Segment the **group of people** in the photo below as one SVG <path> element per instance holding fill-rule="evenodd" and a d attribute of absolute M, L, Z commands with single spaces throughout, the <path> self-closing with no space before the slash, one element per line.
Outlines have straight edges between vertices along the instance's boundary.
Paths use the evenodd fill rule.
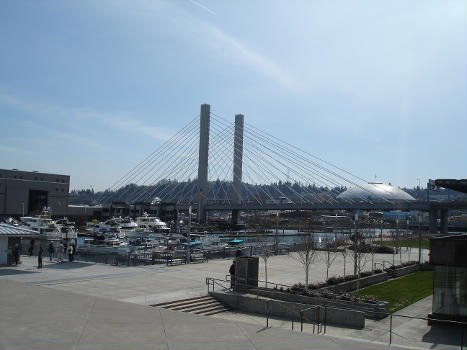
<path fill-rule="evenodd" d="M 76 247 L 74 242 L 69 245 L 68 246 L 66 241 L 62 241 L 56 249 L 51 241 L 49 244 L 47 250 L 49 254 L 49 261 L 53 261 L 54 255 L 56 252 L 59 263 L 63 263 L 66 256 L 68 254 L 69 263 L 74 261 L 74 257 L 76 253 Z M 38 268 L 42 268 L 43 255 L 44 251 L 41 245 L 38 252 Z"/>

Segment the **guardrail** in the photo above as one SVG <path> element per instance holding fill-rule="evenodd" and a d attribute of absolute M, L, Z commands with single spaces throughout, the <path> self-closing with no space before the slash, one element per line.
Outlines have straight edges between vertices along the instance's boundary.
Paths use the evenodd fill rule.
<path fill-rule="evenodd" d="M 352 310 L 348 308 L 340 308 L 329 306 L 314 305 L 309 307 L 299 310 L 297 319 L 291 318 L 287 318 L 291 323 L 291 329 L 294 330 L 294 325 L 297 320 L 300 324 L 300 332 L 303 332 L 305 322 L 313 325 L 313 334 L 326 334 L 328 322 L 328 310 Z M 467 325 L 465 322 L 419 317 L 412 316 L 394 313 L 386 313 L 386 317 L 389 317 L 389 339 L 388 343 L 390 346 L 393 342 L 393 335 L 397 335 L 393 330 L 393 318 L 398 317 L 402 318 L 422 320 L 440 324 L 461 326 L 465 329 Z M 242 294 L 235 290 L 235 286 L 231 284 L 230 275 L 226 275 L 224 280 L 216 278 L 206 277 L 206 283 L 208 287 L 208 293 L 215 290 L 215 286 L 220 287 L 220 290 L 236 294 Z M 271 307 L 269 306 L 276 300 L 267 299 L 265 314 L 266 328 L 270 328 Z M 279 286 L 290 288 L 290 286 L 283 284 L 258 280 L 257 283 L 264 283 L 268 285 Z M 316 321 L 306 318 L 306 312 L 315 311 L 316 309 Z M 460 342 L 460 349 L 464 350 L 464 332 L 462 332 Z M 258 287 L 255 285 L 250 285 L 245 284 L 242 286 Z M 283 307 L 279 304 L 275 304 L 277 305 Z"/>
<path fill-rule="evenodd" d="M 381 265 L 382 267 L 383 272 L 385 269 L 385 263 L 389 264 L 390 266 L 394 266 L 394 264 L 388 261 L 385 261 L 381 262 L 375 262 L 374 265 L 375 269 L 377 265 Z"/>

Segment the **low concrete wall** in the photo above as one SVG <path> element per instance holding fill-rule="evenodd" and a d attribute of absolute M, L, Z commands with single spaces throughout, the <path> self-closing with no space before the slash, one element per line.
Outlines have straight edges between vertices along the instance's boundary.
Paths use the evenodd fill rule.
<path fill-rule="evenodd" d="M 383 282 L 389 279 L 389 274 L 385 272 L 365 277 L 360 278 L 359 288 L 363 288 L 377 283 Z M 343 293 L 353 291 L 357 289 L 357 279 L 345 282 L 335 285 L 322 288 L 327 290 Z"/>
<path fill-rule="evenodd" d="M 0 265 L 5 265 L 7 264 L 8 248 L 8 238 L 7 236 L 4 236 L 0 237 Z"/>
<path fill-rule="evenodd" d="M 381 319 L 386 317 L 389 311 L 389 304 L 386 302 L 382 302 L 377 304 L 339 300 L 320 297 L 313 297 L 284 292 L 268 289 L 253 289 L 248 292 L 250 293 L 274 299 L 290 302 L 292 302 L 310 305 L 315 305 L 344 309 L 361 312 L 363 313 L 365 317 L 376 319 Z"/>
<path fill-rule="evenodd" d="M 417 271 L 420 269 L 420 265 L 419 264 L 416 264 L 412 265 L 395 269 L 389 269 L 388 271 L 390 275 L 394 278 L 400 277 Z"/>
<path fill-rule="evenodd" d="M 299 322 L 300 320 L 300 311 L 310 307 L 310 305 L 300 303 L 260 298 L 234 293 L 229 293 L 216 291 L 208 293 L 234 309 L 247 312 L 287 318 Z M 319 317 L 320 322 L 330 324 L 360 329 L 365 327 L 365 317 L 362 311 L 346 310 L 342 310 L 329 307 L 325 307 L 321 307 L 310 310 L 303 312 L 304 322 L 317 322 Z"/>
<path fill-rule="evenodd" d="M 433 271 L 433 265 L 429 263 L 424 263 L 419 265 L 419 270 L 422 271 Z"/>

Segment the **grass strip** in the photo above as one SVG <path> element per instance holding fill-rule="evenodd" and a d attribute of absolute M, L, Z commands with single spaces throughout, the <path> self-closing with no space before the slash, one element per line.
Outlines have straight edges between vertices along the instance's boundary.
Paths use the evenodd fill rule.
<path fill-rule="evenodd" d="M 417 239 L 412 239 L 406 240 L 402 239 L 399 244 L 403 247 L 407 247 L 406 246 L 414 248 L 418 248 L 419 243 Z M 430 243 L 429 239 L 422 238 L 422 249 L 426 249 L 429 250 L 430 248 Z M 383 240 L 382 243 L 383 246 L 394 247 L 396 244 L 396 242 L 392 240 Z M 377 240 L 374 240 L 373 244 L 381 245 L 381 241 Z"/>
<path fill-rule="evenodd" d="M 379 300 L 389 302 L 389 308 L 391 313 L 399 310 L 407 306 L 432 294 L 433 292 L 433 271 L 419 271 L 400 278 L 381 283 L 376 285 L 361 289 L 359 295 L 362 296 L 371 296 L 375 297 Z"/>

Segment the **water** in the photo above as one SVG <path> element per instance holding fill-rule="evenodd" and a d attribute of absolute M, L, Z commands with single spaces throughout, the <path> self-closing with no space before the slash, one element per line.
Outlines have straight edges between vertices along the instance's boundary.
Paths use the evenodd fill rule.
<path fill-rule="evenodd" d="M 259 237 L 263 238 L 264 234 L 259 235 L 250 233 L 246 235 L 244 231 L 240 231 L 238 232 L 233 232 L 230 234 L 210 234 L 209 237 L 218 238 L 224 241 L 228 241 L 235 238 L 243 239 L 245 246 L 258 246 Z M 278 230 L 277 236 L 278 240 L 278 244 L 289 245 L 297 244 L 302 242 L 302 237 L 310 233 L 306 232 L 300 232 L 297 230 Z M 333 243 L 337 237 L 338 240 L 342 239 L 342 233 L 318 232 L 314 232 L 315 238 L 318 242 L 318 246 L 323 246 L 327 242 Z M 373 229 L 361 229 L 360 231 L 364 237 L 370 237 L 374 234 L 374 237 L 379 239 L 381 234 L 381 230 L 377 228 L 374 232 Z M 85 239 L 89 241 L 89 237 L 82 236 L 78 236 L 78 246 L 85 244 Z M 276 236 L 275 230 L 271 230 L 273 231 L 267 234 L 272 245 Z M 382 232 L 383 236 L 391 236 L 394 231 L 390 229 L 383 229 Z M 414 232 L 407 230 L 408 234 L 410 235 Z M 348 239 L 348 231 L 345 231 L 345 235 Z M 123 239 L 124 242 L 128 242 L 128 239 Z M 404 229 L 399 232 L 406 232 Z"/>

